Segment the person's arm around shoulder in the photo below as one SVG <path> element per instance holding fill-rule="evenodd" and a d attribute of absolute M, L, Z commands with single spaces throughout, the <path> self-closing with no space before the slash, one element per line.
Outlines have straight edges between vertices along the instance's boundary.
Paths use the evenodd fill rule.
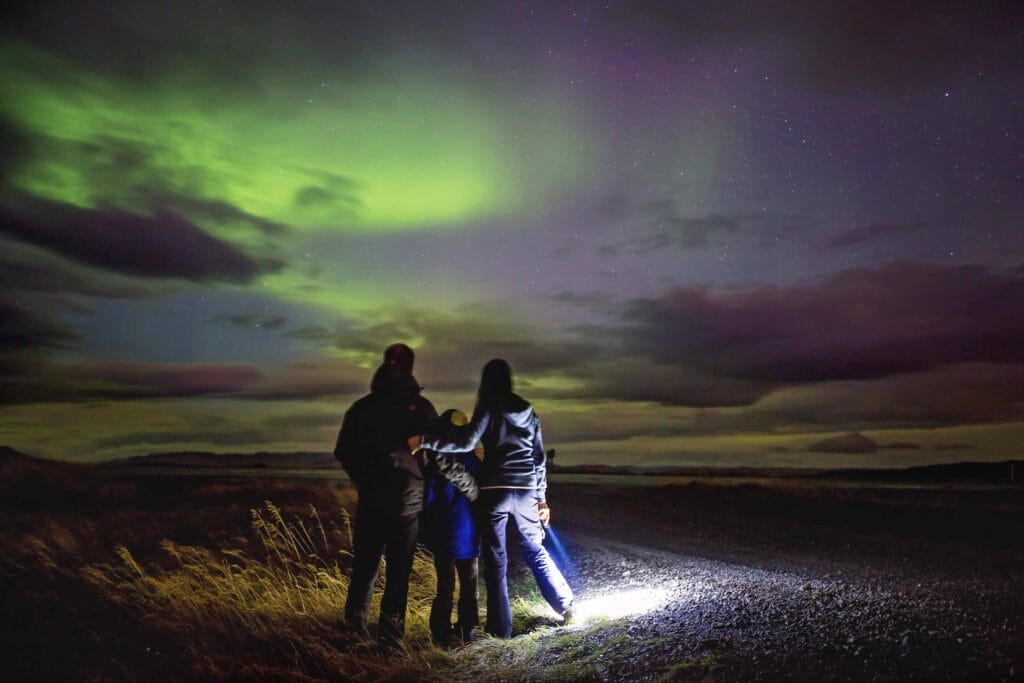
<path fill-rule="evenodd" d="M 464 426 L 451 429 L 444 436 L 420 435 L 415 435 L 408 440 L 409 451 L 413 453 L 420 449 L 425 449 L 445 453 L 455 453 L 468 451 L 473 449 L 482 436 L 490 422 L 490 414 L 486 411 L 477 410 L 469 423 Z"/>
<path fill-rule="evenodd" d="M 442 453 L 434 451 L 427 451 L 428 460 L 442 476 L 471 501 L 475 501 L 479 494 L 479 488 L 474 476 L 459 459 L 455 453 Z"/>

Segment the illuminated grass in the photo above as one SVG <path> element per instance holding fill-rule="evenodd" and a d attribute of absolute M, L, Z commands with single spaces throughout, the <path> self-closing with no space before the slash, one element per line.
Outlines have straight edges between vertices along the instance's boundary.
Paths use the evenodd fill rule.
<path fill-rule="evenodd" d="M 252 531 L 263 552 L 261 558 L 230 545 L 215 551 L 165 540 L 160 545 L 166 560 L 143 565 L 124 545 L 117 548 L 119 562 L 87 566 L 81 573 L 105 598 L 145 620 L 195 656 L 196 674 L 225 678 L 242 672 L 238 667 L 251 656 L 257 662 L 275 661 L 286 660 L 288 674 L 381 680 L 396 677 L 432 678 L 428 616 L 435 585 L 432 561 L 425 553 L 416 553 L 411 580 L 406 645 L 400 656 L 380 658 L 373 643 L 360 642 L 342 626 L 342 612 L 349 581 L 345 567 L 350 564 L 351 532 L 347 514 L 343 510 L 341 526 L 326 526 L 312 506 L 305 518 L 286 519 L 278 508 L 268 501 L 262 509 L 252 509 Z M 379 610 L 380 590 L 375 595 L 374 610 Z M 258 665 L 252 674 L 268 671 Z"/>

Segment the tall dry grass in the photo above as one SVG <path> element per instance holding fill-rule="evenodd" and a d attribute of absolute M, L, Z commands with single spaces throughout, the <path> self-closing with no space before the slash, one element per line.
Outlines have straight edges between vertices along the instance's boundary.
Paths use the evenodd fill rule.
<path fill-rule="evenodd" d="M 378 656 L 372 643 L 361 643 L 343 627 L 341 616 L 349 582 L 346 569 L 351 560 L 351 523 L 347 511 L 342 510 L 339 524 L 325 523 L 312 505 L 303 516 L 287 517 L 270 501 L 251 511 L 251 533 L 262 551 L 256 555 L 230 543 L 216 550 L 164 540 L 160 543 L 166 562 L 142 563 L 124 545 L 116 547 L 119 561 L 88 566 L 81 571 L 84 579 L 110 601 L 142 617 L 194 656 L 196 675 L 220 677 L 264 674 L 354 679 L 433 678 L 429 644 L 429 607 L 436 588 L 432 559 L 421 551 L 415 556 L 410 586 L 406 647 L 396 655 Z M 379 610 L 380 590 L 375 592 L 374 610 Z"/>
<path fill-rule="evenodd" d="M 47 481 L 30 497 L 19 482 L 0 481 L 0 494 L 17 490 L 17 497 L 0 495 L 0 569 L 5 604 L 0 612 L 0 657 L 15 680 L 454 680 L 487 670 L 490 650 L 483 642 L 479 666 L 465 666 L 477 646 L 460 653 L 449 653 L 430 646 L 429 609 L 436 588 L 432 557 L 422 552 L 415 555 L 410 587 L 405 648 L 385 658 L 372 642 L 362 641 L 341 623 L 352 559 L 352 522 L 347 511 L 355 508 L 355 489 L 326 482 L 221 481 L 214 479 L 107 478 L 96 474 L 69 482 Z M 521 599 L 514 603 L 518 628 L 529 630 L 536 618 Z M 383 565 L 372 609 L 378 611 L 384 573 Z"/>

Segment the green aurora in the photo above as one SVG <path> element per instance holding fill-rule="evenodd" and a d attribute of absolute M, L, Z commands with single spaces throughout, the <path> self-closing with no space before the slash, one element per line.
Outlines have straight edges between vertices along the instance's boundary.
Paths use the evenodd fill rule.
<path fill-rule="evenodd" d="M 1020 153 L 1023 89 L 1006 55 L 1020 55 L 1016 25 L 966 13 L 949 15 L 984 39 L 973 45 L 949 39 L 941 11 L 934 30 L 866 18 L 871 35 L 900 36 L 865 48 L 858 24 L 828 5 L 804 5 L 786 19 L 707 7 L 547 6 L 326 3 L 303 7 L 271 3 L 53 3 L 16 5 L 0 29 L 0 387 L 0 443 L 52 458 L 98 460 L 159 450 L 323 450 L 329 448 L 344 408 L 364 390 L 384 345 L 403 340 L 417 348 L 417 376 L 437 406 L 470 409 L 480 368 L 489 357 L 508 358 L 523 394 L 536 404 L 562 462 L 658 465 L 887 466 L 1020 457 L 1024 393 Z M 824 453 L 853 431 L 870 452 Z"/>
<path fill-rule="evenodd" d="M 578 113 L 556 104 L 525 113 L 498 92 L 484 96 L 427 72 L 395 66 L 400 76 L 385 84 L 321 81 L 312 86 L 281 77 L 260 84 L 259 97 L 237 98 L 221 95 L 216 85 L 183 81 L 172 76 L 139 86 L 117 82 L 53 60 L 26 48 L 7 48 L 0 60 L 0 78 L 5 83 L 2 110 L 34 147 L 31 156 L 11 172 L 12 187 L 35 196 L 88 208 L 110 205 L 136 212 L 151 210 L 152 198 L 141 191 L 158 183 L 169 192 L 202 200 L 225 202 L 254 217 L 297 228 L 332 230 L 410 230 L 442 224 L 465 225 L 474 219 L 543 205 L 557 193 L 571 188 L 592 160 Z M 206 222 L 203 226 L 224 238 L 237 238 L 235 227 Z M 202 65 L 182 65 L 181 74 L 202 73 Z"/>

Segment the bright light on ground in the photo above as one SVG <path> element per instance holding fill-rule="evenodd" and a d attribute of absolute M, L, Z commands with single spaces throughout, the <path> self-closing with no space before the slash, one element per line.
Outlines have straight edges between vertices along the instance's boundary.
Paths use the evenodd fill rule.
<path fill-rule="evenodd" d="M 616 618 L 647 613 L 667 604 L 669 597 L 669 591 L 658 588 L 642 588 L 633 590 L 619 591 L 600 595 L 577 601 L 574 613 L 577 620 L 582 621 L 600 618 Z"/>

